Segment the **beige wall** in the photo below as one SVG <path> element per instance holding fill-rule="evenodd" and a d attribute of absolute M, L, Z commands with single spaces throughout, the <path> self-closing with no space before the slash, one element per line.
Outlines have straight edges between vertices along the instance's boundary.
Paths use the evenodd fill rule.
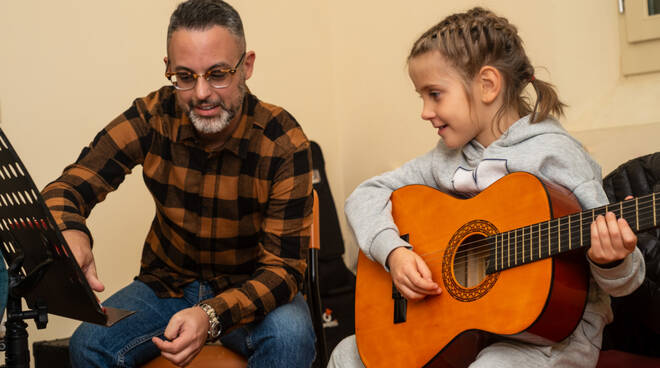
<path fill-rule="evenodd" d="M 400 3 L 368 0 L 311 1 L 307 0 L 271 1 L 237 0 L 232 2 L 243 16 L 249 48 L 257 52 L 255 72 L 248 85 L 262 99 L 285 106 L 300 121 L 310 138 L 319 142 L 324 150 L 331 187 L 340 212 L 345 198 L 362 180 L 395 167 L 432 147 L 437 137 L 419 117 L 421 104 L 407 77 L 405 59 L 415 37 L 449 13 L 478 3 L 496 10 L 518 26 L 533 64 L 540 67 L 537 76 L 555 83 L 569 108 L 563 124 L 578 135 L 608 171 L 629 157 L 659 150 L 660 116 L 660 73 L 623 78 L 620 74 L 616 3 L 599 0 L 517 1 L 512 0 L 460 1 L 414 0 Z M 141 96 L 167 82 L 162 74 L 166 26 L 170 14 L 178 0 L 54 1 L 10 1 L 0 1 L 0 122 L 40 188 L 59 174 L 64 166 L 73 161 L 98 130 L 129 105 L 134 97 Z M 154 210 L 137 170 L 118 191 L 97 207 L 88 222 L 95 236 L 95 254 L 100 275 L 107 288 L 102 299 L 131 280 L 138 270 L 141 246 Z M 78 322 L 53 316 L 46 330 L 36 331 L 30 321 L 31 341 L 69 336 Z M 348 228 L 344 232 L 349 248 L 347 263 L 352 264 L 355 258 L 354 242 Z"/>

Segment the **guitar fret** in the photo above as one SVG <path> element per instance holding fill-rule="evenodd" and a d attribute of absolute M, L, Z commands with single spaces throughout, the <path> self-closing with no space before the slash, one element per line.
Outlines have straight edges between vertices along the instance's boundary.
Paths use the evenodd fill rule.
<path fill-rule="evenodd" d="M 502 233 L 501 237 L 501 241 L 500 242 L 501 246 L 500 263 L 500 269 L 503 269 L 504 267 L 503 263 L 504 255 L 504 246 L 503 239 L 504 235 Z"/>
<path fill-rule="evenodd" d="M 535 261 L 534 256 L 534 243 L 535 239 L 538 243 L 538 236 L 534 231 L 534 226 L 530 224 L 530 234 L 529 253 L 529 257 L 530 261 Z"/>
<path fill-rule="evenodd" d="M 504 251 L 504 234 L 502 234 L 501 237 L 501 248 L 500 261 L 501 265 L 500 268 L 503 269 L 504 269 L 504 256 L 505 258 Z"/>
<path fill-rule="evenodd" d="M 495 234 L 494 237 L 495 244 L 494 245 L 494 270 L 497 270 L 498 249 L 497 240 L 497 234 Z"/>
<path fill-rule="evenodd" d="M 510 253 L 511 253 L 510 250 L 510 232 L 507 232 L 507 266 L 509 267 L 511 266 Z"/>
<path fill-rule="evenodd" d="M 500 241 L 500 246 L 497 245 L 497 235 L 495 235 L 495 268 L 497 268 L 497 264 L 498 250 L 501 246 L 501 242 Z M 501 256 L 500 259 L 502 258 Z"/>
<path fill-rule="evenodd" d="M 500 237 L 500 269 L 503 269 L 504 267 L 504 262 L 503 264 L 504 258 L 504 234 L 501 234 Z"/>
<path fill-rule="evenodd" d="M 497 270 L 498 258 L 498 251 L 497 234 L 494 235 L 494 240 L 495 244 L 494 245 L 494 249 L 493 254 L 494 252 L 493 261 L 493 270 L 495 271 Z"/>
<path fill-rule="evenodd" d="M 579 229 L 580 227 L 580 245 L 584 244 L 583 241 L 583 223 L 582 212 L 580 212 Z"/>
<path fill-rule="evenodd" d="M 653 193 L 653 204 L 652 208 L 653 214 L 653 220 L 654 226 L 657 226 L 656 215 L 656 206 L 655 197 L 655 193 Z"/>
<path fill-rule="evenodd" d="M 532 261 L 530 260 L 534 259 L 534 227 L 535 226 L 531 225 L 529 227 L 529 260 Z"/>
<path fill-rule="evenodd" d="M 561 219 L 559 219 L 557 220 L 558 230 L 557 236 L 558 242 L 558 249 L 557 253 L 561 252 Z"/>
<path fill-rule="evenodd" d="M 638 198 L 635 198 L 635 202 L 636 226 L 637 231 L 639 231 L 640 227 L 639 226 L 639 213 Z M 622 201 L 621 203 L 623 203 Z"/>
<path fill-rule="evenodd" d="M 502 246 L 503 244 L 502 250 L 503 248 L 502 257 L 502 266 L 503 270 L 505 268 L 504 261 L 505 261 L 507 256 L 505 254 L 506 244 L 507 246 L 508 241 L 506 241 L 505 242 L 504 236 L 509 234 L 506 233 L 504 234 L 503 235 L 503 241 Z M 508 240 L 508 236 L 507 235 L 507 240 Z"/>
<path fill-rule="evenodd" d="M 569 246 L 569 250 L 573 249 L 572 248 L 572 240 L 571 223 L 571 215 L 569 215 L 568 218 L 568 234 Z"/>
<path fill-rule="evenodd" d="M 542 237 L 541 232 L 541 223 L 539 223 L 538 226 L 539 241 L 538 246 L 538 259 L 541 259 L 541 250 L 542 246 L 541 241 Z"/>
<path fill-rule="evenodd" d="M 525 241 L 524 234 L 525 234 L 524 232 L 525 228 L 523 226 L 522 231 L 522 263 L 526 262 L 525 261 L 525 248 L 524 239 Z"/>
<path fill-rule="evenodd" d="M 548 255 L 552 254 L 551 253 L 551 243 L 550 220 L 547 221 L 548 229 L 547 227 L 548 237 Z"/>
<path fill-rule="evenodd" d="M 517 251 L 518 247 L 517 236 L 517 230 L 514 230 L 514 265 L 516 265 L 518 264 L 517 257 L 518 253 Z"/>

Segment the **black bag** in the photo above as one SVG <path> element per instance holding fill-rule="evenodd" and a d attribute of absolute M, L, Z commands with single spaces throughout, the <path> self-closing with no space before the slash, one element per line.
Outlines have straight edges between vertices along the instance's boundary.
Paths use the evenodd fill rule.
<path fill-rule="evenodd" d="M 355 276 L 346 266 L 343 260 L 343 256 L 345 249 L 337 212 L 327 179 L 321 147 L 315 142 L 311 140 L 311 146 L 313 166 L 313 185 L 319 197 L 320 242 L 321 246 L 318 262 L 319 266 L 319 280 L 325 332 L 329 352 L 345 337 L 355 333 L 354 309 L 355 297 Z"/>

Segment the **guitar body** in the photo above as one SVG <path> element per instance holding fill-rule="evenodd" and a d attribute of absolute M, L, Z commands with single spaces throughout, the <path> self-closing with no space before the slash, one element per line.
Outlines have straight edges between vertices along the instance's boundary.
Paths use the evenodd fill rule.
<path fill-rule="evenodd" d="M 453 367 L 467 366 L 495 334 L 546 344 L 559 341 L 570 335 L 580 321 L 585 306 L 588 283 L 588 271 L 583 252 L 573 252 L 496 272 L 471 281 L 456 276 L 455 260 L 466 251 L 470 241 L 580 211 L 578 203 L 570 193 L 562 188 L 545 184 L 529 173 L 514 173 L 504 177 L 473 198 L 458 199 L 426 186 L 414 185 L 396 190 L 391 197 L 393 218 L 401 234 L 407 234 L 415 252 L 424 258 L 442 289 L 442 294 L 417 301 L 408 301 L 404 322 L 394 323 L 394 307 L 392 281 L 389 273 L 380 265 L 360 253 L 358 262 L 356 292 L 356 337 L 360 356 L 367 367 L 415 367 L 430 366 Z"/>

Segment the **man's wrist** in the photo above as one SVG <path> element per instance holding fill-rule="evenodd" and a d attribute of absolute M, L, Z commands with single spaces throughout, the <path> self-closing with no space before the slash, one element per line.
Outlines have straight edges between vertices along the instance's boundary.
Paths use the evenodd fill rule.
<path fill-rule="evenodd" d="M 209 321 L 209 329 L 207 335 L 207 341 L 213 341 L 217 339 L 220 335 L 222 331 L 221 324 L 214 309 L 210 305 L 203 303 L 199 303 L 198 306 L 207 314 Z"/>

